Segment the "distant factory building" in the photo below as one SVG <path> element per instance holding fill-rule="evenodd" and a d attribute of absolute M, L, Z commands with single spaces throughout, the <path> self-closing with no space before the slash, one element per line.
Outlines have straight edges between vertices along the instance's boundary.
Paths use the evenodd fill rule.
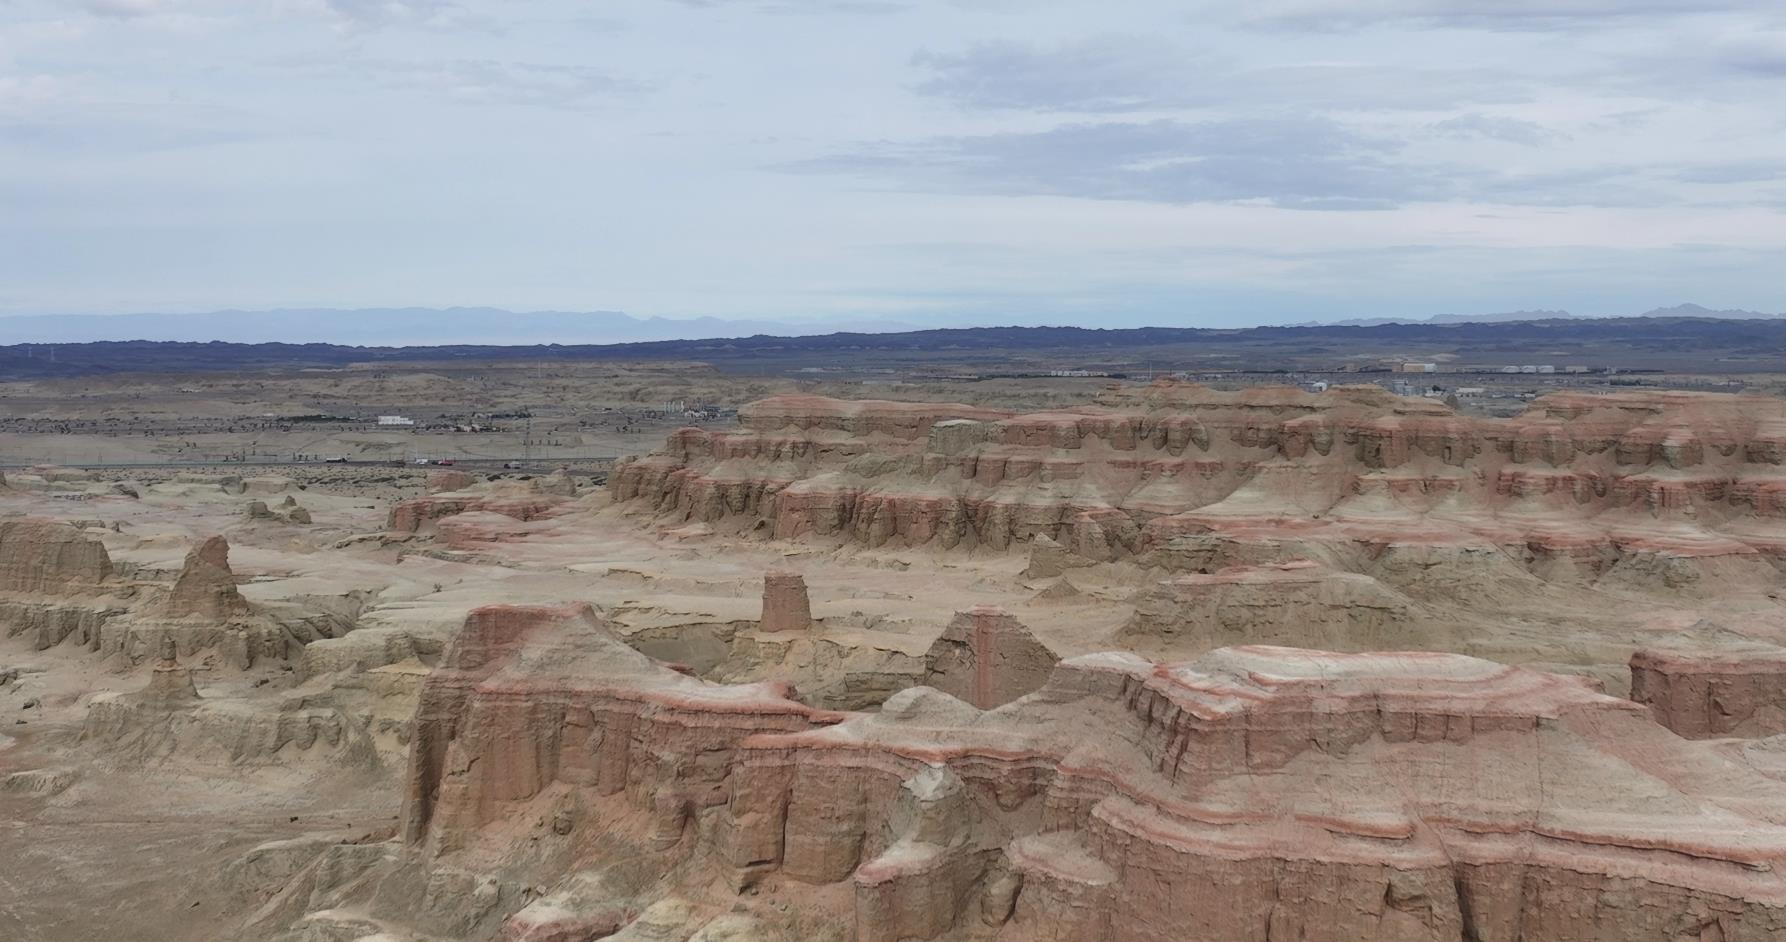
<path fill-rule="evenodd" d="M 1406 373 L 1430 373 L 1437 372 L 1437 364 L 1432 362 L 1406 362 L 1399 365 L 1399 372 Z"/>
<path fill-rule="evenodd" d="M 414 419 L 398 415 L 379 415 L 376 420 L 379 426 L 412 426 L 416 424 Z"/>

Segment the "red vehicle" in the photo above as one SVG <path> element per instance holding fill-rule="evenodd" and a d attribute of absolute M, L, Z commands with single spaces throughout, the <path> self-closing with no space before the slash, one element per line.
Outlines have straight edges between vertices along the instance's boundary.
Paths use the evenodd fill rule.
<path fill-rule="evenodd" d="M 434 462 L 436 466 L 451 466 L 455 465 L 455 459 L 447 458 L 439 459 Z"/>

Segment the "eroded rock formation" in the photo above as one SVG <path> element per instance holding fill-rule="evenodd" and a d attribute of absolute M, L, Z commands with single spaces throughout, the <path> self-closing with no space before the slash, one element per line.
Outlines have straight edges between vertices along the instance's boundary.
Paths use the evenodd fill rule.
<path fill-rule="evenodd" d="M 1658 726 L 1641 705 L 1599 693 L 1586 681 L 1446 654 L 1332 654 L 1271 647 L 1230 647 L 1189 663 L 1162 665 L 1114 652 L 1063 660 L 1040 690 L 988 711 L 926 686 L 902 691 L 875 714 L 826 714 L 789 700 L 770 684 L 727 688 L 680 675 L 617 643 L 591 610 L 496 607 L 475 611 L 422 695 L 401 836 L 422 858 L 384 854 L 384 868 L 423 867 L 430 900 L 474 871 L 491 875 L 474 908 L 454 903 L 458 930 L 534 939 L 542 925 L 629 939 L 680 924 L 679 939 L 730 905 L 637 895 L 643 885 L 764 887 L 767 909 L 740 903 L 734 913 L 787 927 L 845 909 L 855 940 L 966 939 L 1156 942 L 1181 939 L 1427 940 L 1777 939 L 1786 928 L 1786 783 Z M 518 828 L 533 835 L 526 880 L 540 880 L 545 860 L 563 880 L 541 906 L 509 880 Z M 592 888 L 584 876 L 621 857 L 655 876 L 629 890 Z M 388 927 L 399 912 L 373 904 L 366 926 Z"/>
<path fill-rule="evenodd" d="M 236 585 L 235 577 L 229 566 L 229 544 L 222 535 L 212 535 L 188 553 L 178 577 L 163 605 L 162 612 L 171 618 L 224 622 L 244 614 L 250 609 Z"/>
<path fill-rule="evenodd" d="M 1650 707 L 1658 722 L 1686 738 L 1699 739 L 1723 737 L 1761 738 L 1786 733 L 1786 648 L 1739 639 L 1652 647 L 1639 650 L 1631 659 L 1631 698 Z"/>
<path fill-rule="evenodd" d="M 1041 689 L 1059 661 L 1058 655 L 1041 642 L 1010 613 L 993 606 L 979 606 L 956 615 L 933 644 L 926 656 L 927 670 L 922 682 L 982 709 L 992 709 Z"/>
<path fill-rule="evenodd" d="M 812 617 L 808 592 L 803 576 L 797 572 L 785 570 L 773 570 L 765 575 L 760 630 L 764 632 L 807 631 L 812 628 Z"/>
<path fill-rule="evenodd" d="M 0 592 L 52 595 L 75 595 L 99 591 L 112 576 L 111 562 L 103 544 L 70 525 L 53 520 L 27 519 L 0 521 Z"/>
<path fill-rule="evenodd" d="M 1113 389 L 1094 406 L 1018 416 L 969 406 L 777 397 L 742 408 L 738 430 L 684 429 L 648 458 L 622 465 L 610 479 L 615 499 L 643 504 L 675 519 L 736 524 L 778 537 L 916 546 L 993 548 L 1034 541 L 1033 576 L 1056 576 L 1071 563 L 1137 557 L 1162 565 L 1203 569 L 1325 555 L 1351 572 L 1381 564 L 1383 578 L 1423 579 L 1428 567 L 1397 563 L 1421 556 L 1500 565 L 1520 576 L 1570 583 L 1601 581 L 1625 590 L 1704 593 L 1770 576 L 1770 560 L 1786 561 L 1786 406 L 1776 399 L 1677 392 L 1551 394 L 1516 419 L 1467 419 L 1434 400 L 1395 397 L 1376 387 L 1337 387 L 1319 395 L 1281 387 L 1228 393 L 1162 381 L 1142 389 Z M 1242 556 L 1211 555 L 1172 541 L 1185 536 L 1216 537 L 1201 547 Z"/>

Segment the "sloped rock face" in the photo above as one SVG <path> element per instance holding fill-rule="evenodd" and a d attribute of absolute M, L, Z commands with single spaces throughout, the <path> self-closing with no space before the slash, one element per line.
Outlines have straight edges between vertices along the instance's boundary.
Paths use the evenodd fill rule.
<path fill-rule="evenodd" d="M 589 606 L 558 608 L 496 606 L 476 609 L 424 687 L 415 725 L 402 831 L 411 842 L 432 841 L 437 849 L 449 849 L 556 784 L 592 790 L 597 796 L 624 793 L 631 804 L 649 811 L 663 839 L 675 843 L 691 813 L 724 803 L 730 754 L 741 740 L 758 732 L 803 729 L 812 724 L 815 711 L 785 698 L 774 684 L 724 686 L 707 683 L 665 668 L 614 638 Z"/>
<path fill-rule="evenodd" d="M 765 574 L 762 614 L 759 630 L 766 632 L 802 632 L 810 630 L 813 624 L 807 588 L 802 575 L 796 572 L 777 570 Z"/>
<path fill-rule="evenodd" d="M 1632 699 L 1649 707 L 1658 722 L 1682 736 L 1693 739 L 1728 737 L 1761 738 L 1786 733 L 1786 648 L 1760 643 L 1724 643 L 1715 645 L 1655 647 L 1640 650 L 1631 657 Z"/>
<path fill-rule="evenodd" d="M 1389 649 L 1442 649 L 1455 646 L 1459 640 L 1442 622 L 1419 618 L 1415 603 L 1367 575 L 1334 571 L 1305 560 L 1276 565 L 1229 567 L 1213 573 L 1181 575 L 1161 582 L 1138 595 L 1135 614 L 1124 630 L 1126 637 L 1170 639 L 1188 647 L 1208 649 L 1246 642 L 1317 645 L 1329 649 L 1354 652 Z"/>
<path fill-rule="evenodd" d="M 564 494 L 546 491 L 539 480 L 468 483 L 465 487 L 436 492 L 433 487 L 460 483 L 457 478 L 437 482 L 431 476 L 428 496 L 397 502 L 389 511 L 386 528 L 394 534 L 415 534 L 432 533 L 440 520 L 468 512 L 497 514 L 520 521 L 532 521 L 550 516 L 570 498 Z"/>
<path fill-rule="evenodd" d="M 26 519 L 0 522 L 0 592 L 52 595 L 74 595 L 94 592 L 112 577 L 111 562 L 103 544 L 69 525 L 53 521 Z"/>
<path fill-rule="evenodd" d="M 957 614 L 927 652 L 924 683 L 984 710 L 994 708 L 1034 692 L 1045 684 L 1060 658 L 1011 614 L 996 607 L 980 606 Z"/>
<path fill-rule="evenodd" d="M 227 621 L 246 613 L 250 607 L 237 588 L 228 560 L 229 544 L 222 535 L 212 535 L 187 554 L 180 573 L 161 609 L 164 614 L 172 618 L 212 621 Z"/>
<path fill-rule="evenodd" d="M 1141 556 L 1171 564 L 1173 539 L 1200 533 L 1244 537 L 1233 546 L 1294 542 L 1306 553 L 1324 546 L 1354 556 L 1392 546 L 1495 553 L 1547 580 L 1611 581 L 1624 590 L 1716 593 L 1727 580 L 1752 579 L 1786 559 L 1786 404 L 1761 397 L 1663 392 L 1606 395 L 1553 393 L 1516 419 L 1468 419 L 1431 400 L 1395 397 L 1375 387 L 1337 387 L 1319 395 L 1280 387 L 1225 393 L 1178 382 L 1108 392 L 1097 404 L 1066 411 L 1017 415 L 964 406 L 778 396 L 743 408 L 738 430 L 682 429 L 652 456 L 623 465 L 610 477 L 613 496 L 679 520 L 728 521 L 782 538 L 887 545 L 1002 549 L 1046 538 L 1034 555 L 1035 577 L 1058 575 L 1069 563 Z M 1224 564 L 1281 561 L 1269 553 Z"/>
<path fill-rule="evenodd" d="M 1786 783 L 1658 726 L 1641 705 L 1598 693 L 1585 681 L 1445 654 L 1345 655 L 1266 647 L 1223 648 L 1191 663 L 1160 665 L 1121 653 L 1061 661 L 1041 690 L 989 711 L 924 686 L 898 693 L 877 714 L 820 714 L 782 697 L 773 687 L 709 685 L 658 666 L 612 639 L 592 610 L 494 607 L 475 611 L 427 687 L 417 718 L 402 836 L 436 876 L 482 868 L 497 887 L 673 852 L 681 867 L 658 871 L 654 886 L 768 887 L 799 914 L 851 925 L 854 940 L 967 939 L 1157 942 L 1184 939 L 1426 940 L 1779 939 L 1786 927 Z M 686 937 L 687 906 L 629 896 L 650 920 L 615 908 L 528 907 L 513 927 L 621 924 L 621 938 Z M 513 872 L 516 835 L 532 820 L 551 821 L 561 848 Z M 491 890 L 496 920 L 527 901 Z"/>
<path fill-rule="evenodd" d="M 0 635 L 26 638 L 36 650 L 51 648 L 70 640 L 82 646 L 99 650 L 109 621 L 124 611 L 122 603 L 111 594 L 126 591 L 118 582 L 104 544 L 66 523 L 28 518 L 0 522 Z"/>
<path fill-rule="evenodd" d="M 469 488 L 478 480 L 468 472 L 453 470 L 438 470 L 428 473 L 425 484 L 425 491 L 430 494 L 459 491 Z"/>

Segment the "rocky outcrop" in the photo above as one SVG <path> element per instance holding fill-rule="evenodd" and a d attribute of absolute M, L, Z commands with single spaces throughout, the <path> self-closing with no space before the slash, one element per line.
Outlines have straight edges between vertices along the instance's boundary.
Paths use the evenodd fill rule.
<path fill-rule="evenodd" d="M 1223 560 L 1218 565 L 1273 563 L 1297 556 L 1330 556 L 1363 573 L 1389 549 L 1460 561 L 1493 556 L 1545 581 L 1606 582 L 1617 591 L 1716 594 L 1733 580 L 1753 579 L 1786 562 L 1785 403 L 1764 397 L 1671 392 L 1555 393 L 1512 420 L 1466 418 L 1433 400 L 1396 397 L 1376 387 L 1337 387 L 1320 394 L 1267 386 L 1232 393 L 1167 381 L 1107 391 L 1093 406 L 1021 415 L 950 405 L 776 397 L 741 409 L 739 430 L 678 430 L 654 455 L 624 464 L 609 478 L 613 496 L 670 518 L 797 540 L 954 549 L 1030 547 L 1032 577 L 1051 578 L 1073 566 L 1132 557 L 1182 570 L 1218 543 L 1173 542 L 1201 534 L 1244 536 L 1220 547 L 1258 556 Z"/>
<path fill-rule="evenodd" d="M 229 547 L 227 540 L 221 535 L 212 535 L 188 553 L 176 582 L 161 607 L 161 614 L 176 619 L 218 622 L 226 622 L 247 613 L 250 608 L 237 587 L 228 559 Z"/>
<path fill-rule="evenodd" d="M 1330 570 L 1305 559 L 1277 565 L 1228 567 L 1213 573 L 1179 575 L 1137 594 L 1134 615 L 1124 629 L 1125 638 L 1170 640 L 1183 649 L 1204 650 L 1248 642 L 1311 646 L 1353 652 L 1389 649 L 1443 649 L 1455 647 L 1459 640 L 1443 620 L 1422 618 L 1415 603 L 1369 576 Z"/>
<path fill-rule="evenodd" d="M 765 575 L 760 630 L 764 632 L 810 631 L 813 625 L 807 588 L 801 573 L 784 570 L 773 570 Z"/>
<path fill-rule="evenodd" d="M 716 867 L 733 888 L 772 887 L 787 919 L 846 921 L 855 940 L 980 939 L 1164 942 L 1179 939 L 1431 940 L 1500 939 L 1565 942 L 1587 938 L 1773 940 L 1786 930 L 1786 783 L 1657 726 L 1642 706 L 1602 694 L 1582 680 L 1445 654 L 1335 654 L 1266 647 L 1225 648 L 1188 663 L 1161 665 L 1121 653 L 1063 660 L 1040 690 L 988 711 L 926 686 L 901 691 L 874 714 L 820 714 L 763 685 L 723 688 L 662 668 L 615 641 L 592 610 L 493 607 L 474 612 L 426 689 L 417 715 L 402 835 L 433 883 L 471 868 L 494 874 L 480 913 L 526 932 L 557 924 L 629 938 L 684 937 L 713 913 L 661 895 L 654 906 L 631 890 L 604 909 L 569 887 L 610 861 L 650 861 L 659 895 L 683 879 L 710 888 Z M 549 859 L 566 889 L 544 891 L 550 907 L 503 888 L 523 822 L 534 822 L 529 881 Z"/>
<path fill-rule="evenodd" d="M 257 500 L 249 501 L 244 510 L 244 516 L 251 521 L 263 520 L 305 525 L 312 523 L 312 518 L 308 510 L 299 505 L 293 497 L 287 496 L 280 502 L 271 508 L 265 501 Z"/>
<path fill-rule="evenodd" d="M 113 576 L 111 562 L 103 544 L 72 526 L 49 520 L 27 518 L 0 522 L 0 593 L 14 593 L 63 596 L 95 593 Z"/>
<path fill-rule="evenodd" d="M 1060 657 L 1040 641 L 1010 613 L 993 606 L 979 606 L 956 615 L 929 649 L 925 659 L 927 670 L 922 682 L 982 709 L 991 709 L 1030 694 L 1045 685 Z"/>
<path fill-rule="evenodd" d="M 1701 645 L 1678 644 L 1640 649 L 1631 657 L 1631 699 L 1648 706 L 1658 722 L 1680 735 L 1692 739 L 1729 737 L 1762 738 L 1786 733 L 1786 648 L 1758 642 L 1733 640 Z"/>
<path fill-rule="evenodd" d="M 565 608 L 494 606 L 475 610 L 424 687 L 416 718 L 404 813 L 404 833 L 411 842 L 430 840 L 437 850 L 449 850 L 557 784 L 608 796 L 624 792 L 632 803 L 649 810 L 656 839 L 675 844 L 694 813 L 724 803 L 731 753 L 742 739 L 759 732 L 808 728 L 816 712 L 786 698 L 774 683 L 725 687 L 701 681 L 661 666 L 614 638 L 589 606 Z"/>
<path fill-rule="evenodd" d="M 423 534 L 433 532 L 438 521 L 459 514 L 474 512 L 497 514 L 520 521 L 531 521 L 548 517 L 569 500 L 568 496 L 543 490 L 541 480 L 524 481 L 501 480 L 448 491 L 431 492 L 428 496 L 401 501 L 391 507 L 387 521 L 387 530 L 397 534 Z M 457 479 L 440 483 L 457 483 Z"/>
<path fill-rule="evenodd" d="M 429 473 L 425 482 L 425 489 L 428 494 L 435 494 L 465 490 L 477 482 L 477 478 L 465 471 L 453 470 L 437 470 Z"/>

